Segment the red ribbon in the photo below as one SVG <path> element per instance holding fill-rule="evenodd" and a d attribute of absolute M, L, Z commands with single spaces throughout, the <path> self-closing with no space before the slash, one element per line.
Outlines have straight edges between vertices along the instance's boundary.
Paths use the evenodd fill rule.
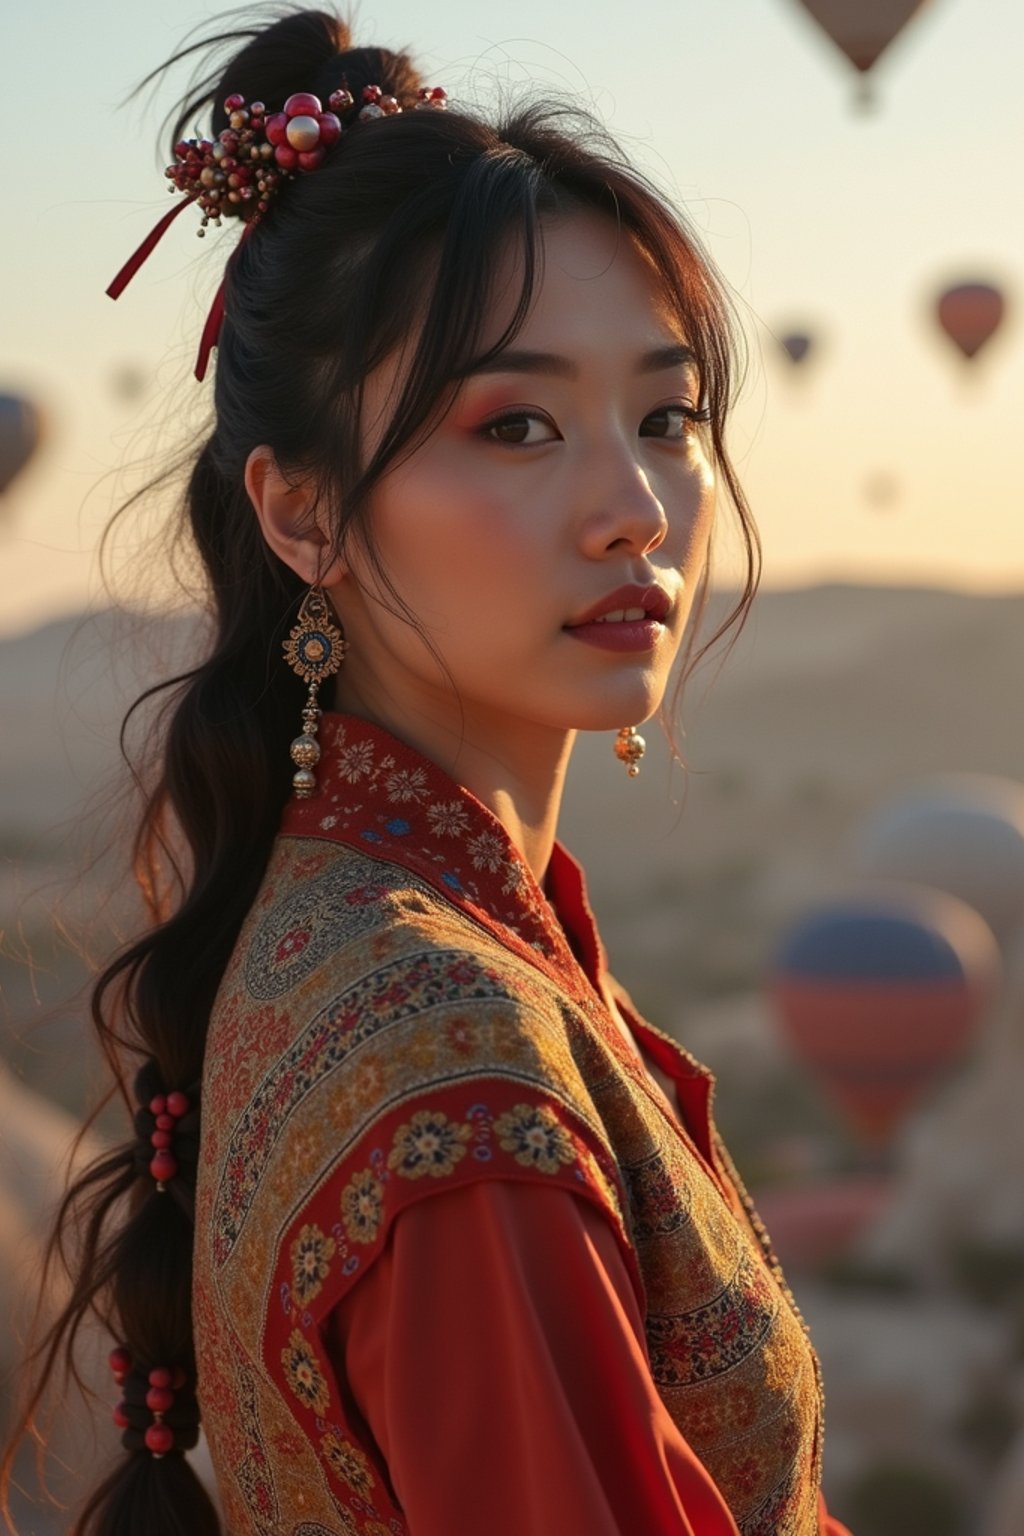
<path fill-rule="evenodd" d="M 193 194 L 175 207 L 161 219 L 119 272 L 105 291 L 115 301 L 151 253 L 173 221 L 199 194 Z"/>

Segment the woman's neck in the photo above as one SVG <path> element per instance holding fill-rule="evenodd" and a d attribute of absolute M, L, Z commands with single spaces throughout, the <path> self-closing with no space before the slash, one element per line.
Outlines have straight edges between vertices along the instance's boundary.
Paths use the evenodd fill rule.
<path fill-rule="evenodd" d="M 547 729 L 532 722 L 516 722 L 514 730 L 483 718 L 481 711 L 424 712 L 392 710 L 375 702 L 372 706 L 340 689 L 335 708 L 361 717 L 385 729 L 437 765 L 484 804 L 501 823 L 542 889 L 555 838 L 566 773 L 575 739 L 575 731 Z"/>

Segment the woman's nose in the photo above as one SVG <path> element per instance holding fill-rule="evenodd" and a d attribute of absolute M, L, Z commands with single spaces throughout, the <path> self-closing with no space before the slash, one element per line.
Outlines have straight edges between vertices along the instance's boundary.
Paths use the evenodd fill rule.
<path fill-rule="evenodd" d="M 652 487 L 643 466 L 630 458 L 619 462 L 614 471 L 610 463 L 594 467 L 594 480 L 588 512 L 583 525 L 583 546 L 588 555 L 598 559 L 615 550 L 633 554 L 643 554 L 658 547 L 663 541 L 669 528 L 664 506 Z"/>

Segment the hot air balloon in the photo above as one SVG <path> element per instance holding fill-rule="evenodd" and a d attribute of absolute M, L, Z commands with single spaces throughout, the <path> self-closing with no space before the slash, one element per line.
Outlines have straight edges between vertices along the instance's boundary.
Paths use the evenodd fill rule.
<path fill-rule="evenodd" d="M 976 911 L 952 896 L 918 887 L 877 886 L 828 904 L 799 921 L 785 937 L 775 961 L 769 987 L 772 1004 L 784 1032 L 806 1066 L 858 1136 L 871 1148 L 884 1148 L 913 1104 L 961 1057 L 995 991 L 1000 971 L 998 947 L 989 928 Z"/>
<path fill-rule="evenodd" d="M 915 14 L 924 8 L 928 0 L 798 0 L 802 6 L 828 35 L 855 68 L 864 76 L 870 71 L 883 52 Z M 860 97 L 862 104 L 869 104 L 872 99 L 869 86 L 863 82 Z"/>
<path fill-rule="evenodd" d="M 780 337 L 780 345 L 794 365 L 799 365 L 805 360 L 813 346 L 813 338 L 810 334 L 800 331 L 788 332 Z"/>
<path fill-rule="evenodd" d="M 17 394 L 0 394 L 0 495 L 4 494 L 21 471 L 31 459 L 40 441 L 42 422 L 40 413 L 32 402 Z"/>
<path fill-rule="evenodd" d="M 978 774 L 960 773 L 932 776 L 886 804 L 865 820 L 853 840 L 849 856 L 856 872 L 869 878 L 917 882 L 952 894 L 976 909 L 1001 941 L 1024 925 L 1024 786 L 1010 779 Z"/>
<path fill-rule="evenodd" d="M 935 306 L 938 323 L 968 361 L 972 360 L 999 328 L 1005 312 L 1005 302 L 1002 292 L 992 284 L 978 281 L 968 281 L 949 287 L 940 294 Z"/>

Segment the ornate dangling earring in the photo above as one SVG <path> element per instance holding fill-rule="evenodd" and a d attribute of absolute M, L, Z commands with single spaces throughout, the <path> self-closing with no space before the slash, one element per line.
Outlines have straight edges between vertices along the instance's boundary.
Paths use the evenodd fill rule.
<path fill-rule="evenodd" d="M 646 743 L 633 726 L 624 726 L 618 731 L 614 746 L 615 754 L 627 767 L 628 774 L 632 779 L 639 775 L 639 763 L 646 750 Z"/>
<path fill-rule="evenodd" d="M 316 738 L 322 712 L 317 703 L 317 692 L 322 681 L 339 670 L 347 647 L 343 634 L 332 622 L 331 610 L 321 586 L 314 584 L 307 593 L 299 609 L 298 622 L 283 645 L 284 654 L 290 666 L 310 688 L 302 711 L 303 733 L 291 742 L 290 755 L 297 768 L 292 781 L 295 794 L 301 798 L 311 797 L 317 788 L 313 768 L 320 758 L 320 748 Z"/>

